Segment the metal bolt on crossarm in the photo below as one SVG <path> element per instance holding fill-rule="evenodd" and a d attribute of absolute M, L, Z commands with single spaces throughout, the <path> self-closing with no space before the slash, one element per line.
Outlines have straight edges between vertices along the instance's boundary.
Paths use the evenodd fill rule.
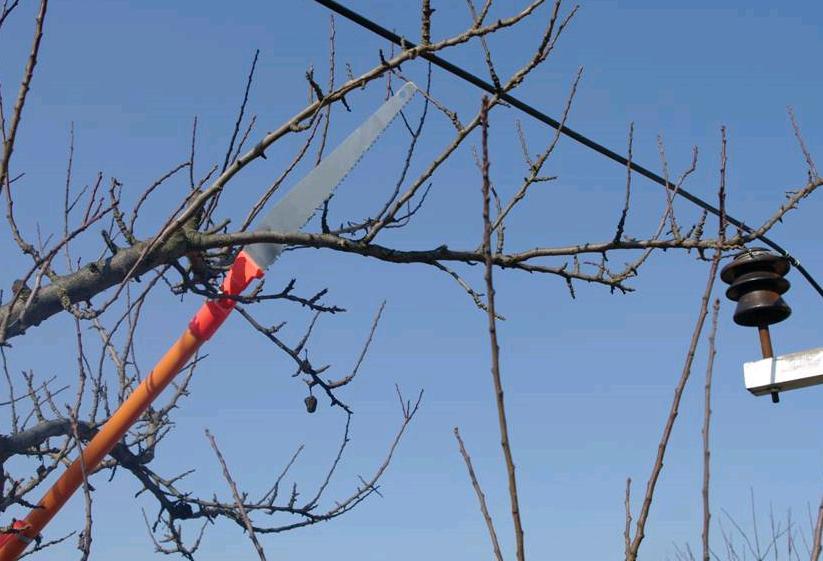
<path fill-rule="evenodd" d="M 739 253 L 734 260 L 723 268 L 720 275 L 722 280 L 730 285 L 726 292 L 726 296 L 737 303 L 733 318 L 738 325 L 753 327 L 757 326 L 763 358 L 773 358 L 774 354 L 768 326 L 780 322 L 790 317 L 791 309 L 781 296 L 790 288 L 790 282 L 784 278 L 792 266 L 786 257 L 775 254 L 764 248 L 752 248 Z M 771 396 L 774 403 L 779 401 L 778 391 L 772 391 Z"/>

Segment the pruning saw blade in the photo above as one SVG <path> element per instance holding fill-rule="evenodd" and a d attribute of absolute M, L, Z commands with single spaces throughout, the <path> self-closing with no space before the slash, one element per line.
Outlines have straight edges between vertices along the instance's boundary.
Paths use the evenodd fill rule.
<path fill-rule="evenodd" d="M 354 167 L 406 104 L 414 95 L 417 86 L 408 81 L 399 91 L 386 102 L 290 190 L 269 212 L 258 224 L 254 231 L 259 232 L 266 231 L 287 232 L 299 230 L 309 221 L 320 205 L 330 197 L 334 190 Z M 275 261 L 283 251 L 283 245 L 270 243 L 250 244 L 245 251 L 261 269 L 265 269 Z"/>

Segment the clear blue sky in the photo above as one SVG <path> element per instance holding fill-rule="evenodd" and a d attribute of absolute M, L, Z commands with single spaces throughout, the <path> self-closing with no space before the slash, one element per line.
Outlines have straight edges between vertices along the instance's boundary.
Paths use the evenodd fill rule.
<path fill-rule="evenodd" d="M 249 110 L 258 115 L 258 136 L 300 109 L 307 95 L 303 74 L 309 64 L 326 76 L 328 13 L 310 1 L 254 3 L 124 1 L 52 3 L 40 62 L 15 158 L 15 169 L 28 173 L 20 184 L 19 212 L 27 232 L 57 230 L 70 122 L 76 129 L 75 186 L 91 182 L 98 170 L 122 180 L 130 197 L 187 155 L 192 117 L 199 116 L 199 172 L 222 156 L 254 49 L 262 50 Z M 322 250 L 289 253 L 274 266 L 270 282 L 283 283 L 294 275 L 307 293 L 328 286 L 331 300 L 350 312 L 321 322 L 312 354 L 348 369 L 382 299 L 387 299 L 386 315 L 358 380 L 343 394 L 356 410 L 351 449 L 328 497 L 340 497 L 378 465 L 400 418 L 393 387 L 397 382 L 409 396 L 424 387 L 425 401 L 376 497 L 338 521 L 265 539 L 270 558 L 471 559 L 491 556 L 483 522 L 451 432 L 459 424 L 487 495 L 506 551 L 513 555 L 504 470 L 500 454 L 488 362 L 485 317 L 450 279 L 424 266 L 393 266 Z M 806 179 L 804 163 L 791 132 L 785 106 L 794 107 L 812 153 L 823 158 L 820 53 L 823 48 L 823 6 L 819 2 L 709 1 L 587 0 L 551 59 L 520 92 L 523 98 L 557 116 L 578 66 L 585 70 L 569 125 L 612 147 L 623 150 L 630 121 L 636 124 L 635 160 L 659 170 L 656 137 L 662 134 L 673 170 L 682 171 L 695 144 L 700 148 L 700 168 L 686 187 L 710 199 L 716 190 L 721 124 L 729 128 L 729 209 L 755 225 Z M 707 268 L 689 255 L 655 255 L 625 297 L 602 288 L 581 286 L 573 302 L 560 280 L 507 272 L 497 274 L 502 358 L 529 555 L 532 559 L 599 560 L 622 555 L 624 479 L 633 477 L 636 498 L 643 490 L 695 318 Z M 191 394 L 176 416 L 177 432 L 161 447 L 157 465 L 173 471 L 196 467 L 190 487 L 229 496 L 202 430 L 214 431 L 243 490 L 264 490 L 300 442 L 309 448 L 294 472 L 307 493 L 333 456 L 343 417 L 324 403 L 314 417 L 304 412 L 302 385 L 291 378 L 292 366 L 235 317 L 212 342 Z M 786 393 L 779 407 L 747 393 L 742 384 L 742 362 L 758 358 L 756 333 L 733 325 L 729 302 L 722 302 L 715 380 L 712 501 L 717 522 L 722 508 L 749 527 L 749 493 L 754 488 L 762 530 L 770 503 L 778 516 L 791 508 L 797 521 L 819 503 L 823 480 L 821 388 Z M 510 249 L 611 238 L 623 195 L 624 170 L 564 139 L 547 171 L 561 178 L 535 192 L 530 205 L 511 216 Z M 647 530 L 644 558 L 662 559 L 685 541 L 698 548 L 700 536 L 700 434 L 705 346 L 701 346 L 670 448 Z M 408 248 L 476 247 L 480 235 L 478 176 L 467 149 L 436 175 L 430 201 L 413 226 L 385 240 Z M 145 560 L 152 552 L 139 508 L 154 516 L 153 501 L 133 498 L 138 483 L 120 472 L 114 482 L 96 481 L 95 559 Z M 382 200 L 402 156 L 402 136 L 396 126 L 343 184 L 334 209 L 339 221 Z M 74 380 L 72 324 L 62 317 L 14 343 L 12 367 Z M 773 329 L 776 351 L 785 352 L 821 346 L 820 298 L 793 272 L 792 319 Z M 145 370 L 180 331 L 199 300 L 159 298 L 148 308 L 138 350 Z M 814 273 L 823 278 L 819 225 L 823 200 L 816 194 L 772 233 Z M 30 41 L 34 2 L 27 1 L 0 34 L 0 78 L 8 101 Z M 493 113 L 493 175 L 498 189 L 511 194 L 523 172 L 510 110 Z M 237 179 L 224 199 L 226 216 L 237 216 L 288 160 L 293 145 L 283 144 Z M 337 23 L 338 55 L 358 72 L 375 64 L 380 41 L 341 19 Z M 418 36 L 417 2 L 366 1 L 348 3 L 411 38 Z M 640 238 L 651 231 L 665 198 L 658 187 L 637 178 L 627 232 Z M 208 530 L 201 559 L 250 558 L 255 553 L 236 527 L 223 524 Z M 502 74 L 515 68 L 537 36 L 545 11 L 532 24 L 492 42 Z M 480 93 L 436 70 L 433 91 L 466 116 L 478 106 Z M 377 106 L 380 91 L 351 95 L 352 115 L 336 113 L 333 143 Z M 436 2 L 435 37 L 458 29 L 468 21 L 463 2 Z M 265 306 L 257 314 L 270 323 L 289 318 L 292 338 L 308 318 L 286 306 Z M 185 188 L 182 181 L 170 185 L 143 224 L 147 235 Z M 435 115 L 416 169 L 441 146 L 450 125 Z M 77 499 L 49 529 L 55 533 L 81 524 Z M 448 57 L 482 72 L 482 58 L 476 44 Z M 539 124 L 525 123 L 534 150 L 550 133 Z M 19 259 L 9 256 L 2 287 L 11 285 Z M 72 543 L 42 556 L 52 560 L 74 555 Z M 682 222 L 698 215 L 680 202 Z M 419 79 L 423 66 L 410 64 L 404 69 Z M 3 255 L 14 253 L 7 236 L 3 236 Z"/>

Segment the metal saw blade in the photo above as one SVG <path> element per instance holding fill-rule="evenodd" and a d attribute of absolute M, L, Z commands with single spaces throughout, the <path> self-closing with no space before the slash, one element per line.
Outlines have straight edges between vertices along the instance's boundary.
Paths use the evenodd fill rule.
<path fill-rule="evenodd" d="M 292 232 L 301 229 L 310 219 L 319 207 L 332 193 L 336 187 L 354 167 L 405 105 L 414 95 L 417 86 L 408 81 L 397 93 L 388 100 L 303 178 L 280 200 L 258 224 L 254 231 Z M 265 243 L 247 245 L 245 251 L 261 269 L 265 269 L 279 257 L 283 250 L 283 244 Z"/>

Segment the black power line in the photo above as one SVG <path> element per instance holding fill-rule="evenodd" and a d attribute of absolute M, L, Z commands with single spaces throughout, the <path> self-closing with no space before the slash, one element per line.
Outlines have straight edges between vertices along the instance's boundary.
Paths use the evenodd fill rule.
<path fill-rule="evenodd" d="M 493 95 L 499 96 L 502 100 L 578 142 L 604 156 L 624 166 L 628 166 L 632 171 L 672 191 L 715 216 L 720 216 L 720 211 L 711 204 L 683 189 L 674 190 L 673 186 L 659 175 L 595 141 L 568 127 L 532 106 L 509 94 L 500 92 L 494 85 L 432 53 L 422 53 L 420 57 L 456 76 Z M 416 44 L 405 39 L 365 17 L 333 0 L 313 0 L 316 2 L 389 41 L 404 48 L 416 48 Z M 822 297 L 823 288 L 799 262 L 782 247 L 764 235 L 756 235 L 757 239 L 787 258 L 791 263 Z M 724 219 L 730 224 L 749 234 L 753 234 L 754 230 L 743 222 L 727 214 Z"/>

